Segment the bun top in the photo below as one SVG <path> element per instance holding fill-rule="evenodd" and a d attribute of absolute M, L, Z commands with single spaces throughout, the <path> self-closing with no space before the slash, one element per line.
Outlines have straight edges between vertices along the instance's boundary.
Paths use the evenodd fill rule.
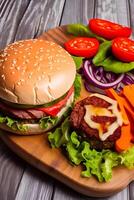
<path fill-rule="evenodd" d="M 32 39 L 30 40 L 25 40 L 19 41 L 9 45 L 3 50 L 0 53 L 0 98 L 14 103 L 25 104 L 38 105 L 50 102 L 62 96 L 69 90 L 73 83 L 75 78 L 76 73 L 76 69 L 75 64 L 73 60 L 66 50 L 65 50 L 60 46 L 52 42 L 46 40 L 36 39 Z"/>

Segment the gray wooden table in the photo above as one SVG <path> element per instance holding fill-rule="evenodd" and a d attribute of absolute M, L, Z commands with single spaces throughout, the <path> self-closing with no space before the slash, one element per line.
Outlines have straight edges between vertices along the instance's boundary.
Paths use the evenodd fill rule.
<path fill-rule="evenodd" d="M 50 28 L 64 24 L 79 22 L 87 24 L 89 18 L 96 17 L 108 19 L 117 22 L 121 23 L 125 25 L 131 25 L 134 31 L 134 0 L 0 0 L 0 48 L 4 48 L 7 44 L 16 40 L 28 38 L 33 38 L 38 36 Z M 96 199 L 84 196 L 77 193 L 45 174 L 40 172 L 18 157 L 8 149 L 2 141 L 0 141 L 0 200 L 46 200 L 50 199 L 57 200 L 73 200 Z M 134 200 L 134 183 L 131 183 L 128 187 L 121 192 L 116 195 L 112 197 L 101 199 L 118 200 Z"/>

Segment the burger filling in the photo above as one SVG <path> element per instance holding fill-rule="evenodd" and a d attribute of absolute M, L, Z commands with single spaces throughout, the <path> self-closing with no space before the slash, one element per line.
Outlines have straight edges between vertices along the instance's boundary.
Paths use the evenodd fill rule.
<path fill-rule="evenodd" d="M 123 123 L 122 117 L 120 111 L 118 110 L 118 106 L 116 101 L 110 98 L 103 95 L 97 94 L 93 94 L 91 95 L 85 99 L 84 99 L 76 104 L 72 112 L 70 117 L 70 121 L 73 127 L 78 130 L 82 131 L 84 137 L 90 141 L 92 147 L 98 149 L 107 148 L 111 148 L 114 146 L 114 142 L 120 137 L 121 131 L 121 127 Z"/>
<path fill-rule="evenodd" d="M 46 107 L 46 105 L 40 107 L 30 108 L 21 109 L 12 107 L 2 102 L 0 102 L 0 123 L 5 124 L 9 127 L 16 130 L 18 129 L 20 131 L 27 131 L 28 128 L 26 124 L 38 124 L 40 129 L 46 129 L 48 128 L 50 124 L 54 126 L 55 125 L 58 123 L 59 119 L 61 119 L 62 115 L 67 111 L 73 102 L 74 98 L 74 88 L 72 87 L 64 97 L 57 102 L 50 106 Z"/>

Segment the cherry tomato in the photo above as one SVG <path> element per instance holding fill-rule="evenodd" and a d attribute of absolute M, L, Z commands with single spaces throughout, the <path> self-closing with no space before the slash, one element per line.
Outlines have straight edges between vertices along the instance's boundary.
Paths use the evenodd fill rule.
<path fill-rule="evenodd" d="M 42 112 L 46 113 L 51 116 L 56 116 L 58 113 L 62 108 L 63 107 L 64 107 L 69 97 L 70 97 L 74 90 L 74 87 L 72 86 L 65 97 L 57 103 L 56 103 L 53 105 L 48 107 L 42 108 L 34 108 L 37 110 L 44 111 Z"/>
<path fill-rule="evenodd" d="M 133 62 L 134 60 L 134 41 L 130 39 L 126 38 L 120 37 L 119 38 L 115 38 L 112 43 L 112 52 L 116 58 L 124 62 Z"/>
<path fill-rule="evenodd" d="M 94 56 L 97 52 L 99 47 L 99 43 L 97 39 L 93 38 L 79 37 L 72 39 L 68 41 L 63 45 L 65 45 L 65 49 L 71 54 L 77 56 L 85 57 L 90 58 Z"/>
<path fill-rule="evenodd" d="M 89 22 L 89 26 L 90 30 L 98 35 L 103 37 L 109 40 L 113 39 L 117 37 L 129 37 L 131 35 L 132 29 L 128 27 L 123 26 L 119 24 L 114 23 L 106 20 L 100 19 L 91 19 Z"/>

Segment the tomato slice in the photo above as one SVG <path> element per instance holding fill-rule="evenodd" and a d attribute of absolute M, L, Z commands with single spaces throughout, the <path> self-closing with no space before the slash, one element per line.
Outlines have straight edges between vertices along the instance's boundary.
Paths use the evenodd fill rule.
<path fill-rule="evenodd" d="M 77 56 L 85 57 L 90 58 L 94 56 L 97 52 L 99 47 L 99 43 L 97 39 L 93 38 L 79 37 L 72 39 L 68 41 L 63 45 L 65 45 L 65 49 L 71 54 Z"/>
<path fill-rule="evenodd" d="M 99 19 L 95 18 L 97 19 L 91 19 L 89 22 L 89 26 L 90 30 L 98 35 L 103 37 L 109 40 L 113 39 L 117 37 L 129 37 L 131 35 L 132 29 L 128 27 L 123 26 L 119 24 L 108 21 L 107 20 Z"/>
<path fill-rule="evenodd" d="M 43 108 L 36 108 L 34 109 L 42 111 L 51 116 L 56 116 L 61 109 L 63 106 L 64 108 L 64 106 L 67 102 L 68 98 L 70 97 L 74 90 L 74 87 L 72 86 L 65 97 L 60 101 L 57 103 L 51 106 Z"/>
<path fill-rule="evenodd" d="M 112 52 L 116 58 L 124 62 L 133 62 L 134 60 L 134 41 L 130 39 L 126 38 L 120 37 L 119 38 L 115 38 L 112 43 Z"/>

